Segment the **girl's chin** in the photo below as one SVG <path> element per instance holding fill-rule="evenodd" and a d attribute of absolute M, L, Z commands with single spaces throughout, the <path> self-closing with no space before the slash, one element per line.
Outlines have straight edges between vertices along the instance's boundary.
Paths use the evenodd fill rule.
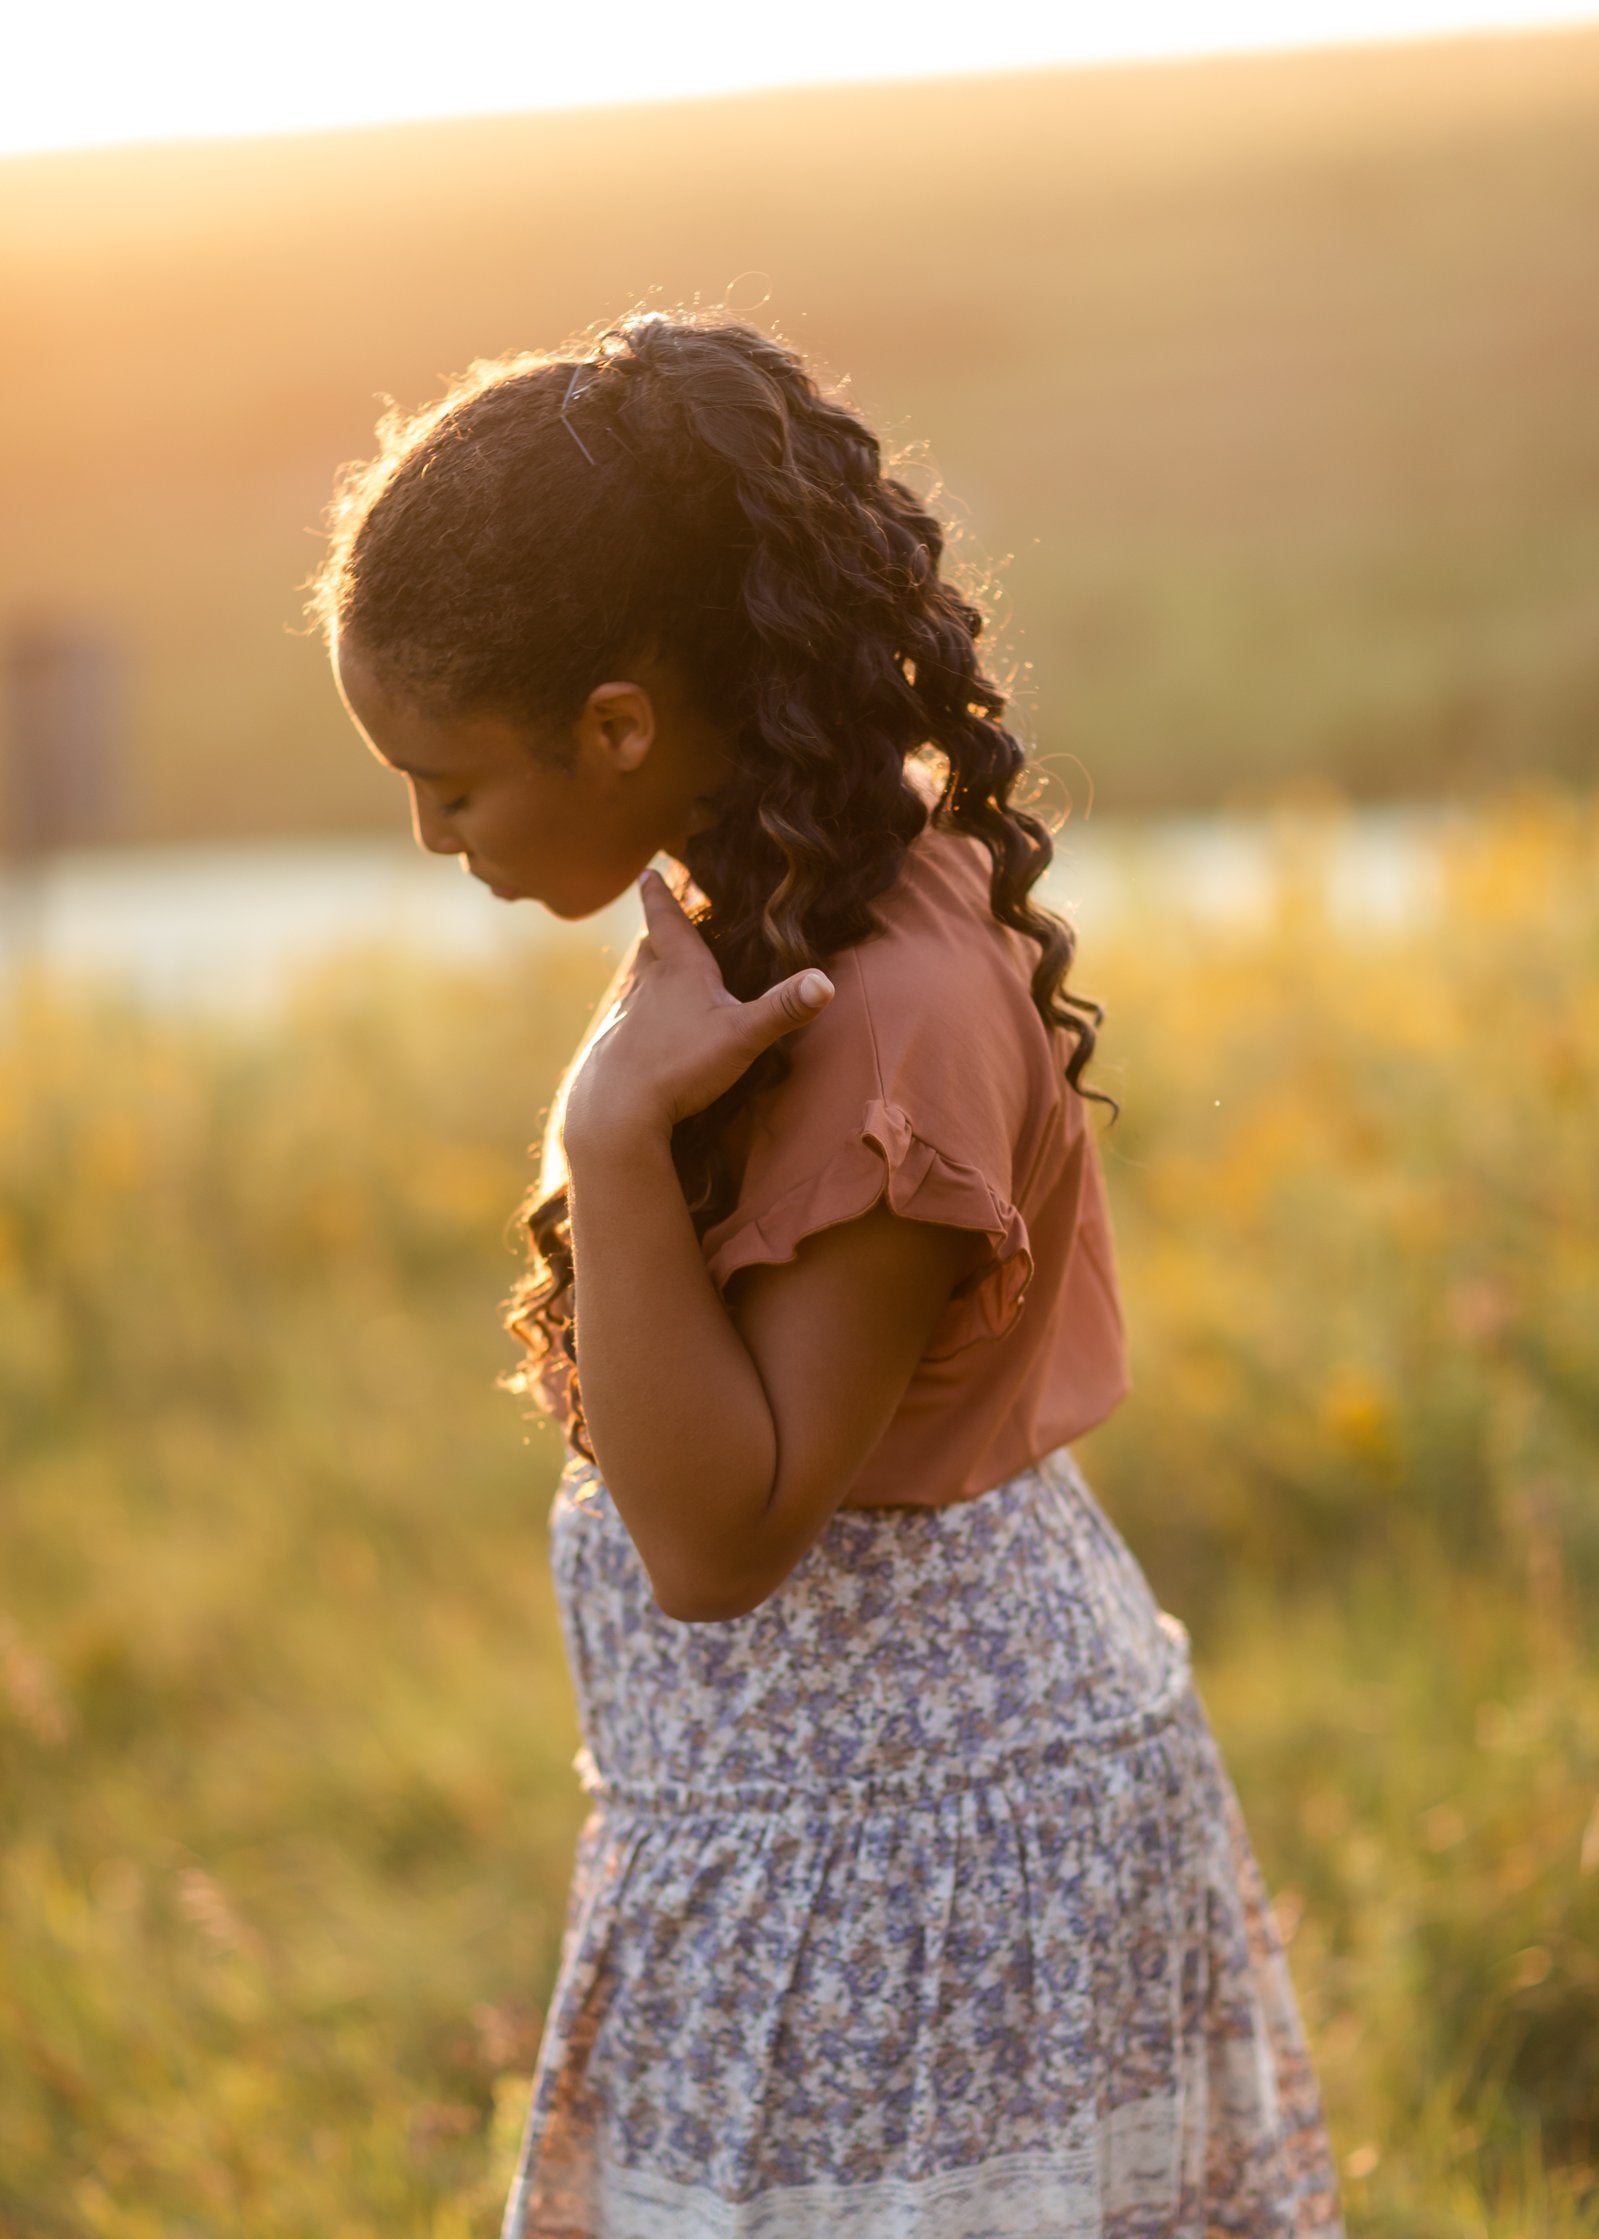
<path fill-rule="evenodd" d="M 564 877 L 546 870 L 536 892 L 524 884 L 518 891 L 520 898 L 536 901 L 551 916 L 562 922 L 573 923 L 590 919 L 610 909 L 632 892 L 636 895 L 636 874 L 631 870 L 618 882 L 616 874 L 591 871 L 584 874 L 573 867 L 572 875 Z"/>

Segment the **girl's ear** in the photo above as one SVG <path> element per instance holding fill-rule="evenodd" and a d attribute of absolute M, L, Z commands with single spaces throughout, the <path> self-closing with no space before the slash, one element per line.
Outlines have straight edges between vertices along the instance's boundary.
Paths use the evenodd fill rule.
<path fill-rule="evenodd" d="M 655 707 L 648 689 L 636 683 L 622 681 L 600 684 L 591 690 L 573 728 L 581 755 L 598 758 L 616 773 L 631 773 L 642 764 L 656 736 L 657 723 Z"/>

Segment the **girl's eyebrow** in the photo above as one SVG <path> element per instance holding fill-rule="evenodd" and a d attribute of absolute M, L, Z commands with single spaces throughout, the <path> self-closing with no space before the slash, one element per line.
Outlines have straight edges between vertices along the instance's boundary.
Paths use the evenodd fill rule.
<path fill-rule="evenodd" d="M 426 769 L 389 757 L 385 757 L 392 769 L 399 773 L 430 782 L 440 782 L 447 773 Z"/>

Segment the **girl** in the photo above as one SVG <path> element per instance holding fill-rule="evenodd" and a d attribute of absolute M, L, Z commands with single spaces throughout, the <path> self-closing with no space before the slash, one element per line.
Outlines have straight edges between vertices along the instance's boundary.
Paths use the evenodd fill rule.
<path fill-rule="evenodd" d="M 592 1796 L 504 2239 L 1194 2239 L 1340 2232 L 1327 2140 L 1289 1981 L 1235 1798 L 1193 1688 L 1186 1630 L 1162 1612 L 1068 1451 L 1128 1388 L 1106 1209 L 1083 1077 L 1100 1011 L 1066 989 L 1071 929 L 1030 899 L 1052 842 L 1013 796 L 1025 760 L 975 652 L 982 616 L 939 575 L 943 536 L 858 420 L 772 338 L 710 316 L 635 316 L 569 356 L 480 364 L 434 409 L 383 424 L 379 457 L 344 477 L 317 596 L 347 708 L 376 756 L 406 778 L 417 839 L 511 898 L 579 919 L 641 881 L 646 922 L 556 1098 L 512 1327 L 529 1347 L 528 1386 L 564 1419 L 571 1453 L 552 1508 L 552 1558 L 585 1739 L 578 1768 Z"/>

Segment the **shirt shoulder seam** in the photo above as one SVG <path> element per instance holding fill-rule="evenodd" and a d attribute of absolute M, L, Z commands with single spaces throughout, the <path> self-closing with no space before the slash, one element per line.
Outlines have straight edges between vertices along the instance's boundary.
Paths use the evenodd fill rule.
<path fill-rule="evenodd" d="M 849 955 L 859 986 L 862 1008 L 866 1023 L 874 1078 L 880 1099 L 886 1099 L 886 1087 L 873 1014 L 869 984 L 862 965 L 859 946 L 850 950 Z"/>

